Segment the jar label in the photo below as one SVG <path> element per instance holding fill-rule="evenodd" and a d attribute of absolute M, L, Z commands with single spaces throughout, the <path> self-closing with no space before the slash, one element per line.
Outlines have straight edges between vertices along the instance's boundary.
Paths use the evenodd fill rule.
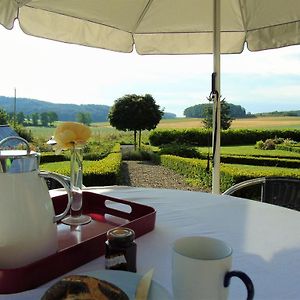
<path fill-rule="evenodd" d="M 105 266 L 107 269 L 123 264 L 127 264 L 127 263 L 126 259 L 124 255 L 120 253 L 121 254 L 119 254 L 115 256 L 106 257 L 105 262 Z"/>

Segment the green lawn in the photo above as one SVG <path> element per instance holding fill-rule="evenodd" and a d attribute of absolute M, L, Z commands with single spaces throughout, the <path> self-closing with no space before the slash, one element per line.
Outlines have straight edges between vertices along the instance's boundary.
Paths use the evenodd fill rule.
<path fill-rule="evenodd" d="M 245 146 L 225 146 L 221 147 L 221 154 L 232 155 L 240 155 L 255 156 L 270 157 L 291 158 L 296 158 L 300 159 L 300 153 L 290 152 L 291 151 L 277 150 L 267 150 L 255 149 L 253 145 L 249 145 Z M 207 147 L 198 147 L 199 151 L 202 153 L 207 153 Z"/>
<path fill-rule="evenodd" d="M 228 170 L 226 171 L 231 170 L 230 172 L 235 175 L 239 174 L 239 175 L 243 174 L 245 176 L 249 176 L 249 180 L 252 176 L 252 178 L 264 176 L 283 176 L 296 177 L 300 178 L 299 168 L 289 168 L 277 167 L 259 166 L 251 165 L 229 164 L 221 164 L 221 171 Z"/>

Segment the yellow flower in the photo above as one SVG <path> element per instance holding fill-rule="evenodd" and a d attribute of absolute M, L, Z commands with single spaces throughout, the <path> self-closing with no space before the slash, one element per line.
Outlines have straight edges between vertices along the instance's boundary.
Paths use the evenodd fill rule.
<path fill-rule="evenodd" d="M 80 123 L 74 122 L 65 122 L 60 124 L 59 124 L 56 129 L 54 135 L 54 139 L 57 143 L 55 147 L 56 151 L 64 150 L 79 146 L 83 146 L 90 137 L 91 135 L 91 131 L 89 127 Z"/>

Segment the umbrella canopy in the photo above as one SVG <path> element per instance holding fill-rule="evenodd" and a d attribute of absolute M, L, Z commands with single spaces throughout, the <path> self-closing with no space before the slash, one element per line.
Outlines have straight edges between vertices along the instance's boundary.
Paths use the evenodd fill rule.
<path fill-rule="evenodd" d="M 219 193 L 220 135 L 219 125 L 220 111 L 219 99 L 220 91 L 220 53 L 241 53 L 246 43 L 249 51 L 256 51 L 293 45 L 300 44 L 300 0 L 294 0 L 158 0 L 50 0 L 0 0 L 0 23 L 8 29 L 12 29 L 15 19 L 19 19 L 21 29 L 28 34 L 64 42 L 78 44 L 121 52 L 132 52 L 134 48 L 140 54 L 189 54 L 214 53 L 214 76 L 216 80 L 213 90 L 215 98 L 214 110 L 215 114 L 214 142 L 215 150 L 213 180 L 213 192 Z"/>
<path fill-rule="evenodd" d="M 28 34 L 65 42 L 78 44 L 123 52 L 132 52 L 134 45 L 138 54 L 178 54 L 213 53 L 213 0 L 132 0 L 128 1 L 120 0 L 13 0 L 0 0 L 0 23 L 10 30 L 13 26 L 14 21 L 17 17 L 23 31 Z M 243 51 L 245 42 L 249 50 L 254 51 L 272 48 L 276 48 L 300 43 L 300 0 L 295 0 L 220 0 L 221 10 L 221 53 L 239 53 Z"/>

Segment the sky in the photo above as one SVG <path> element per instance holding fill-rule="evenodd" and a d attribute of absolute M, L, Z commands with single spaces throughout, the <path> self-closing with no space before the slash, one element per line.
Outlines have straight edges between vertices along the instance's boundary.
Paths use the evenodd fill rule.
<path fill-rule="evenodd" d="M 207 97 L 210 93 L 211 85 L 211 74 L 213 70 L 213 55 L 149 55 L 140 56 L 134 52 L 127 54 L 69 44 L 28 36 L 20 30 L 17 21 L 13 30 L 8 30 L 0 25 L 0 96 L 13 97 L 15 87 L 17 92 L 17 97 L 35 99 L 57 103 L 88 104 L 100 104 L 112 106 L 115 100 L 127 94 L 151 94 L 164 111 L 174 113 L 179 117 L 183 116 L 184 109 L 197 104 L 208 103 Z M 241 54 L 229 55 L 221 55 L 221 95 L 227 102 L 242 106 L 249 112 L 253 113 L 288 110 L 300 110 L 300 46 L 291 46 L 285 48 L 255 52 L 250 52 L 246 50 Z"/>

